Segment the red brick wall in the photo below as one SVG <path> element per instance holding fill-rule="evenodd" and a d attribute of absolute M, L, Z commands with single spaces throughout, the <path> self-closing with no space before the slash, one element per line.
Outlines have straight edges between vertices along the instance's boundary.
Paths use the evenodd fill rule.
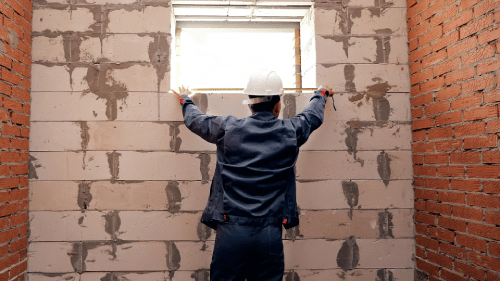
<path fill-rule="evenodd" d="M 499 65 L 500 61 L 500 0 L 408 0 L 408 15 L 409 43 L 412 93 L 411 104 L 412 110 L 414 182 L 415 186 L 416 264 L 420 280 L 500 280 L 500 181 L 500 152 L 498 148 L 500 92 L 497 88 L 500 81 Z"/>
<path fill-rule="evenodd" d="M 30 108 L 31 38 L 32 4 L 31 0 L 5 0 L 0 2 L 0 122 L 0 253 L 0 280 L 25 280 L 25 272 L 27 268 L 28 205 L 29 120 Z"/>

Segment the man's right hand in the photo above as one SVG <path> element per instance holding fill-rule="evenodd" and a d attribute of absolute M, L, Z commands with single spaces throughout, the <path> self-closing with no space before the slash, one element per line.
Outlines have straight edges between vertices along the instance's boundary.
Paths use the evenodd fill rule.
<path fill-rule="evenodd" d="M 328 96 L 333 96 L 335 94 L 332 89 L 327 86 L 325 86 L 325 88 L 328 92 Z"/>

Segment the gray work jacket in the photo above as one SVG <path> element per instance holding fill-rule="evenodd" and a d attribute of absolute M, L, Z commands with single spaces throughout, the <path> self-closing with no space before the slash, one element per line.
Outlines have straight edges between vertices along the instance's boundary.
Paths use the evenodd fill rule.
<path fill-rule="evenodd" d="M 216 229 L 218 222 L 225 222 L 252 225 L 283 224 L 286 229 L 296 226 L 299 222 L 296 200 L 296 187 L 294 167 L 299 153 L 299 147 L 305 143 L 312 132 L 322 125 L 326 100 L 325 91 L 317 91 L 303 111 L 292 118 L 283 120 L 277 118 L 270 112 L 257 112 L 248 117 L 240 119 L 233 116 L 223 117 L 203 114 L 196 105 L 188 96 L 184 95 L 182 107 L 185 125 L 194 133 L 217 146 L 217 160 L 215 172 L 212 182 L 208 203 L 202 215 L 201 222 L 212 228 Z"/>

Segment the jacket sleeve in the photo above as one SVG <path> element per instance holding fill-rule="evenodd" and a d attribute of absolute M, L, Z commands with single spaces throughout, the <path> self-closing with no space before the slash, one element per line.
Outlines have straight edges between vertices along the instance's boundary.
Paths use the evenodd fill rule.
<path fill-rule="evenodd" d="M 212 116 L 204 114 L 193 101 L 193 100 L 186 95 L 182 95 L 181 98 L 182 106 L 182 110 L 184 118 L 184 122 L 187 128 L 191 131 L 210 143 L 216 143 L 217 140 L 220 134 L 224 133 L 223 122 L 224 118 L 220 116 Z"/>
<path fill-rule="evenodd" d="M 326 102 L 328 96 L 326 94 L 324 90 L 317 90 L 303 111 L 292 118 L 291 119 L 292 125 L 296 131 L 297 143 L 300 146 L 304 144 L 307 140 L 312 132 L 318 128 L 319 128 L 323 121 L 324 117 L 324 110 Z"/>

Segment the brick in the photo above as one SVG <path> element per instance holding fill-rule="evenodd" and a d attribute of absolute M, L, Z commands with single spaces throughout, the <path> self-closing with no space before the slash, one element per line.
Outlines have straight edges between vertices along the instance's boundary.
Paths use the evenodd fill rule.
<path fill-rule="evenodd" d="M 423 109 L 424 108 L 418 108 L 416 109 L 412 109 L 412 119 L 420 118 L 424 116 Z"/>
<path fill-rule="evenodd" d="M 441 154 L 426 154 L 425 157 L 425 163 L 428 164 L 448 164 L 449 162 L 449 158 L 448 154 L 444 153 L 439 153 Z"/>
<path fill-rule="evenodd" d="M 434 118 L 424 118 L 426 119 L 417 120 L 413 120 L 412 123 L 412 130 L 417 130 L 421 129 L 434 127 Z"/>
<path fill-rule="evenodd" d="M 10 173 L 10 166 L 8 165 L 0 165 L 0 175 L 9 175 Z"/>
<path fill-rule="evenodd" d="M 415 221 L 431 225 L 435 225 L 435 222 L 437 217 L 434 215 L 424 213 L 420 212 L 416 212 L 415 215 Z"/>
<path fill-rule="evenodd" d="M 496 225 L 500 225 L 500 214 L 499 212 L 485 211 L 485 222 L 491 224 Z M 499 207 L 494 207 L 497 208 Z"/>
<path fill-rule="evenodd" d="M 483 163 L 500 163 L 500 151 L 484 151 L 483 154 Z"/>
<path fill-rule="evenodd" d="M 408 48 L 409 48 L 409 52 L 412 52 L 418 48 L 418 41 L 419 40 L 415 39 L 414 40 L 410 42 Z"/>
<path fill-rule="evenodd" d="M 10 178 L 0 179 L 0 189 L 7 189 L 16 188 L 19 186 L 19 182 L 20 182 L 19 178 L 15 177 L 16 178 Z"/>
<path fill-rule="evenodd" d="M 19 124 L 27 126 L 29 126 L 30 120 L 29 121 L 29 116 L 19 114 L 15 113 L 13 113 L 12 116 L 12 123 Z"/>
<path fill-rule="evenodd" d="M 429 69 L 429 70 L 415 74 L 411 75 L 410 77 L 410 81 L 411 85 L 413 85 L 422 82 L 431 78 L 432 78 L 432 69 Z"/>
<path fill-rule="evenodd" d="M 480 161 L 480 157 L 481 153 L 479 152 L 458 152 L 454 153 L 450 153 L 450 163 L 463 163 L 461 164 L 468 163 L 479 163 Z"/>
<path fill-rule="evenodd" d="M 10 96 L 11 94 L 11 88 L 12 90 L 11 86 L 7 84 L 0 81 L 0 93 Z"/>
<path fill-rule="evenodd" d="M 489 105 L 491 106 L 486 106 L 466 111 L 464 111 L 464 121 L 469 121 L 483 119 L 494 117 L 498 117 L 498 108 L 493 105 Z"/>
<path fill-rule="evenodd" d="M 450 180 L 446 179 L 434 178 L 428 178 L 426 179 L 425 180 L 425 186 L 429 188 L 440 189 L 449 189 Z"/>
<path fill-rule="evenodd" d="M 475 37 L 471 37 L 471 38 L 464 40 L 453 46 L 448 48 L 447 50 L 448 54 L 448 58 L 452 58 L 456 56 L 460 55 L 472 49 L 477 47 L 477 38 Z"/>
<path fill-rule="evenodd" d="M 16 98 L 21 99 L 25 101 L 30 101 L 30 93 L 27 91 L 17 88 L 12 88 L 12 96 Z"/>
<path fill-rule="evenodd" d="M 456 239 L 458 244 L 462 246 L 477 250 L 479 251 L 486 252 L 487 241 L 473 237 L 468 235 L 460 234 L 456 234 Z"/>
<path fill-rule="evenodd" d="M 11 227 L 13 226 L 17 226 L 19 225 L 28 223 L 28 214 L 26 211 L 25 213 L 17 214 L 19 215 L 14 215 L 10 217 L 10 223 Z"/>
<path fill-rule="evenodd" d="M 455 29 L 456 28 L 468 23 L 468 22 L 472 21 L 473 17 L 473 10 L 469 10 L 455 18 L 443 24 L 443 31 L 445 34 Z"/>
<path fill-rule="evenodd" d="M 459 139 L 453 139 L 455 140 L 440 141 L 436 142 L 436 150 L 439 151 L 448 151 L 457 150 L 461 148 L 462 148 L 463 140 Z"/>
<path fill-rule="evenodd" d="M 0 217 L 2 217 L 10 215 L 19 211 L 19 204 L 17 203 L 11 203 L 13 204 L 8 204 L 1 206 L 0 207 Z"/>
<path fill-rule="evenodd" d="M 18 139 L 12 139 L 11 141 L 11 145 L 13 149 L 28 150 L 29 150 L 29 142 L 28 140 Z"/>
<path fill-rule="evenodd" d="M 460 85 L 454 85 L 456 86 L 448 87 L 438 92 L 436 96 L 435 101 L 439 101 L 447 99 L 460 95 L 461 93 Z"/>
<path fill-rule="evenodd" d="M 418 38 L 419 42 L 419 46 L 422 46 L 429 43 L 429 42 L 433 41 L 438 38 L 440 38 L 443 34 L 443 30 L 441 25 L 439 26 L 438 26 L 433 29 L 422 35 Z"/>
<path fill-rule="evenodd" d="M 10 113 L 8 111 L 0 109 L 0 121 L 5 122 L 3 123 L 8 123 L 10 120 Z"/>
<path fill-rule="evenodd" d="M 459 33 L 458 31 L 454 31 L 454 32 L 444 36 L 435 42 L 431 44 L 432 46 L 433 51 L 436 52 L 455 43 L 459 41 Z"/>
<path fill-rule="evenodd" d="M 470 222 L 469 221 L 468 226 L 469 233 L 474 234 L 478 236 L 499 240 L 500 238 L 500 227 L 497 227 L 479 224 L 478 224 Z"/>
<path fill-rule="evenodd" d="M 410 74 L 413 74 L 422 70 L 422 66 L 420 61 L 416 62 L 410 65 Z"/>
<path fill-rule="evenodd" d="M 458 8 L 459 8 L 459 12 L 462 12 L 468 9 L 473 6 L 473 5 L 477 3 L 477 0 L 462 0 L 459 5 Z"/>
<path fill-rule="evenodd" d="M 421 246 L 425 248 L 432 249 L 438 251 L 439 247 L 439 242 L 433 239 L 428 238 L 423 236 L 417 235 L 416 236 L 415 241 L 416 239 L 416 244 Z"/>
<path fill-rule="evenodd" d="M 428 7 L 429 3 L 429 1 L 427 0 L 422 0 L 412 7 L 408 6 L 409 8 L 407 14 L 407 18 L 410 19 L 421 12 Z"/>
<path fill-rule="evenodd" d="M 425 250 L 419 247 L 416 247 L 416 256 L 422 258 L 422 259 L 426 259 Z"/>
<path fill-rule="evenodd" d="M 478 91 L 495 86 L 495 79 L 494 75 L 490 75 L 488 76 L 472 80 L 468 82 L 466 82 L 462 84 L 462 94 L 467 94 L 473 92 Z"/>
<path fill-rule="evenodd" d="M 456 272 L 462 273 L 467 276 L 472 277 L 476 279 L 484 281 L 484 279 L 485 271 L 474 266 L 468 265 L 457 261 L 454 262 L 455 270 Z"/>
<path fill-rule="evenodd" d="M 500 182 L 494 181 L 483 181 L 483 191 L 486 193 L 493 193 L 500 194 Z"/>
<path fill-rule="evenodd" d="M 11 126 L 7 124 L 3 124 L 2 131 L 0 132 L 4 135 L 20 136 L 20 128 L 17 126 Z"/>
<path fill-rule="evenodd" d="M 412 158 L 413 160 L 413 164 L 415 165 L 419 165 L 420 163 L 420 165 L 424 163 L 423 159 L 423 155 L 418 155 L 414 154 Z"/>
<path fill-rule="evenodd" d="M 457 203 L 461 204 L 465 204 L 465 193 L 459 192 L 440 192 L 442 191 L 438 192 L 438 200 L 444 202 Z"/>
<path fill-rule="evenodd" d="M 429 140 L 439 139 L 446 138 L 451 138 L 453 135 L 453 131 L 452 127 L 446 127 L 444 128 L 429 129 L 428 132 L 428 136 Z"/>
<path fill-rule="evenodd" d="M 16 152 L 3 151 L 1 152 L 0 153 L 0 162 L 4 163 L 11 162 L 19 162 L 20 158 L 20 153 Z"/>
<path fill-rule="evenodd" d="M 416 232 L 420 234 L 427 235 L 428 231 L 427 232 L 428 227 L 424 224 L 422 224 L 416 223 L 415 226 Z M 500 249 L 500 244 L 498 245 L 499 247 L 499 251 Z"/>
<path fill-rule="evenodd" d="M 5 69 L 1 69 L 1 78 L 6 81 L 19 86 L 19 84 L 20 86 L 22 81 L 21 76 L 20 76 L 9 71 Z"/>
<path fill-rule="evenodd" d="M 414 107 L 415 107 L 429 103 L 431 103 L 433 100 L 432 94 L 430 92 L 429 94 L 421 95 L 417 97 L 412 97 L 411 100 L 411 106 Z"/>
<path fill-rule="evenodd" d="M 11 173 L 14 175 L 28 174 L 28 166 L 27 164 L 25 165 L 12 165 L 11 168 Z"/>
<path fill-rule="evenodd" d="M 477 94 L 475 95 L 471 95 L 455 99 L 452 103 L 451 106 L 452 109 L 457 110 L 455 109 L 460 109 L 477 106 L 481 104 L 482 104 L 482 94 Z"/>
<path fill-rule="evenodd" d="M 423 166 L 414 166 L 414 173 L 415 175 L 430 176 L 435 176 L 436 174 L 436 169 L 435 167 Z"/>
<path fill-rule="evenodd" d="M 422 199 L 432 200 L 436 201 L 437 199 L 437 191 L 432 190 L 420 189 L 415 189 L 415 198 Z"/>
<path fill-rule="evenodd" d="M 469 68 L 462 69 L 455 72 L 449 73 L 451 74 L 446 75 L 445 80 L 446 84 L 449 85 L 462 81 L 467 80 L 473 77 L 474 77 L 475 71 L 474 67 L 467 67 Z"/>
<path fill-rule="evenodd" d="M 26 189 L 22 189 L 24 190 L 15 190 L 11 191 L 11 201 L 15 201 L 28 199 L 28 190 Z"/>
<path fill-rule="evenodd" d="M 459 68 L 459 59 L 453 59 L 455 60 L 448 61 L 439 65 L 435 66 L 433 69 L 433 73 L 434 77 L 439 76 L 446 73 L 453 71 Z"/>
<path fill-rule="evenodd" d="M 420 85 L 413 85 L 415 86 L 411 86 L 410 93 L 411 91 L 411 96 L 414 97 L 412 96 L 416 96 L 421 94 L 420 89 Z"/>
<path fill-rule="evenodd" d="M 408 26 L 408 30 L 412 30 L 415 27 L 422 22 L 420 16 L 417 16 L 412 18 L 407 21 Z"/>
<path fill-rule="evenodd" d="M 478 17 L 491 11 L 500 6 L 500 2 L 497 1 L 499 0 L 488 0 L 480 2 L 478 5 L 477 4 L 474 8 L 475 17 Z"/>
<path fill-rule="evenodd" d="M 480 31 L 492 25 L 493 25 L 493 14 L 491 14 L 487 16 L 473 22 L 465 26 L 463 26 L 460 30 L 460 39 L 462 39 Z"/>
<path fill-rule="evenodd" d="M 478 35 L 478 41 L 479 45 L 482 45 L 497 39 L 500 37 L 500 27 L 497 27 L 491 30 L 488 30 Z"/>
<path fill-rule="evenodd" d="M 472 52 L 463 55 L 462 58 L 462 67 L 466 66 L 479 61 L 492 57 L 495 53 L 495 45 L 491 44 Z"/>
<path fill-rule="evenodd" d="M 475 252 L 469 251 L 469 259 L 474 265 L 478 265 L 482 267 L 489 268 L 487 269 L 498 271 L 500 268 L 500 259 L 483 255 Z"/>
<path fill-rule="evenodd" d="M 413 153 L 426 152 L 434 152 L 434 143 L 415 143 L 412 145 L 413 151 Z"/>
<path fill-rule="evenodd" d="M 449 165 L 451 166 L 441 166 L 437 168 L 437 175 L 441 177 L 461 177 L 465 176 L 465 171 L 463 166 L 453 166 Z"/>
<path fill-rule="evenodd" d="M 498 136 L 496 135 L 490 135 L 487 137 L 480 137 L 468 138 L 464 139 L 464 148 L 467 149 L 479 148 L 490 147 L 497 147 L 498 140 Z"/>
<path fill-rule="evenodd" d="M 456 217 L 462 218 L 479 221 L 483 221 L 483 211 L 479 209 L 470 208 L 470 207 L 457 206 L 453 206 L 453 216 Z"/>
<path fill-rule="evenodd" d="M 443 228 L 451 229 L 463 232 L 467 231 L 466 230 L 467 224 L 465 221 L 461 220 L 454 219 L 445 217 L 439 217 L 438 220 L 438 225 Z M 458 238 L 458 236 L 460 234 L 456 234 Z"/>
<path fill-rule="evenodd" d="M 469 124 L 457 126 L 454 127 L 455 135 L 457 137 L 463 136 L 476 135 L 485 134 L 486 132 L 486 123 L 484 122 L 475 122 Z"/>
<path fill-rule="evenodd" d="M 13 100 L 12 99 L 7 97 L 3 97 L 3 105 L 5 108 L 13 110 L 13 111 L 22 112 L 22 105 L 20 102 Z"/>
<path fill-rule="evenodd" d="M 445 8 L 446 5 L 445 0 L 440 0 L 435 3 L 435 4 L 430 6 L 422 11 L 421 16 L 422 20 L 425 20 L 433 16 L 438 12 L 444 8 Z"/>
<path fill-rule="evenodd" d="M 489 242 L 489 252 L 491 255 L 500 256 L 500 244 L 496 242 Z"/>
<path fill-rule="evenodd" d="M 432 49 L 430 45 L 426 45 L 421 48 L 415 51 L 411 52 L 409 57 L 410 59 L 410 63 L 413 63 L 423 58 L 432 52 Z"/>
<path fill-rule="evenodd" d="M 468 166 L 467 169 L 467 174 L 469 177 L 476 178 L 500 178 L 499 176 L 500 172 L 500 166 Z"/>
<path fill-rule="evenodd" d="M 450 124 L 461 122 L 462 122 L 462 112 L 460 111 L 456 111 L 458 112 L 454 112 L 437 116 L 435 119 L 436 123 L 436 126 L 440 126 Z"/>
<path fill-rule="evenodd" d="M 415 210 L 418 210 L 425 211 L 425 201 L 417 200 L 414 202 L 414 206 Z"/>
<path fill-rule="evenodd" d="M 10 148 L 10 139 L 6 138 L 0 137 L 0 148 Z"/>
<path fill-rule="evenodd" d="M 429 261 L 440 265 L 451 269 L 452 267 L 452 259 L 443 255 L 429 251 L 428 254 L 428 259 Z"/>
<path fill-rule="evenodd" d="M 494 208 L 498 208 L 499 205 L 500 207 L 500 197 L 494 196 L 495 195 L 474 194 L 468 194 L 467 197 L 467 201 L 468 205 L 479 206 L 477 207 Z"/>
<path fill-rule="evenodd" d="M 420 85 L 420 92 L 423 93 L 424 93 L 441 88 L 445 86 L 444 77 L 437 77 L 439 78 L 432 79 L 421 84 Z"/>
<path fill-rule="evenodd" d="M 451 181 L 451 189 L 453 190 L 472 191 L 480 191 L 481 186 L 481 182 L 477 180 L 454 179 L 453 179 Z"/>
<path fill-rule="evenodd" d="M 422 270 L 433 275 L 439 275 L 439 267 L 438 267 L 420 259 L 417 259 L 416 264 L 417 268 Z"/>
<path fill-rule="evenodd" d="M 494 120 L 487 122 L 488 133 L 493 133 L 500 132 L 500 121 L 499 119 L 495 119 L 497 120 Z"/>
<path fill-rule="evenodd" d="M 451 216 L 452 210 L 451 211 L 451 206 L 447 204 L 428 202 L 430 201 L 426 202 L 426 211 L 430 213 L 435 213 L 443 215 Z"/>
<path fill-rule="evenodd" d="M 495 71 L 500 68 L 500 57 L 498 57 L 493 59 L 492 59 L 482 62 L 476 66 L 477 68 L 477 75 L 482 75 L 486 73 Z"/>
<path fill-rule="evenodd" d="M 426 131 L 424 130 L 420 131 L 413 132 L 412 137 L 413 137 L 413 141 L 418 142 L 416 141 L 421 141 L 426 139 Z M 10 140 L 8 144 L 9 146 L 10 148 Z"/>

